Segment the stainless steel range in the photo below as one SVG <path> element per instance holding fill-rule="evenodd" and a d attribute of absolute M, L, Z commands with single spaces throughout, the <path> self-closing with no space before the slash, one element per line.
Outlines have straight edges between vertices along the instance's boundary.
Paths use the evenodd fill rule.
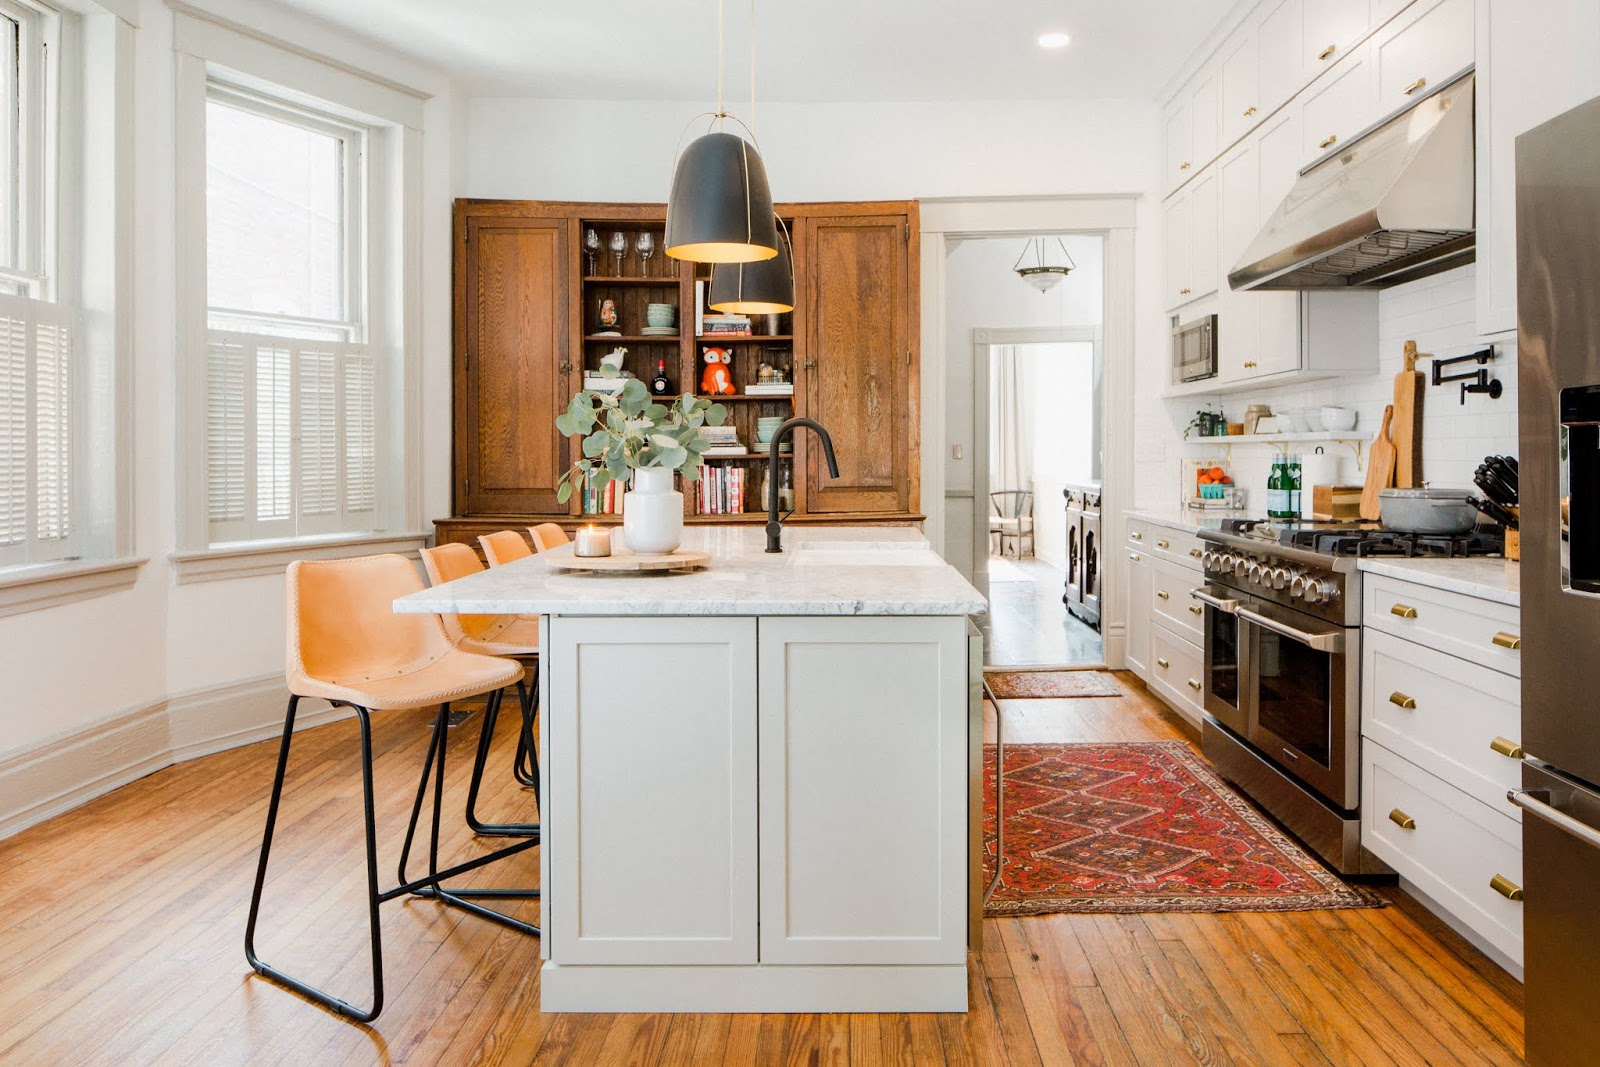
<path fill-rule="evenodd" d="M 1204 607 L 1203 750 L 1222 775 L 1249 794 L 1337 870 L 1350 874 L 1387 872 L 1387 867 L 1361 847 L 1359 829 L 1359 686 L 1362 601 L 1357 559 L 1365 555 L 1436 555 L 1487 554 L 1500 549 L 1499 539 L 1476 534 L 1454 539 L 1391 534 L 1375 524 L 1301 522 L 1280 524 L 1231 519 L 1219 530 L 1201 532 L 1208 546 L 1202 557 L 1206 585 L 1191 594 Z"/>

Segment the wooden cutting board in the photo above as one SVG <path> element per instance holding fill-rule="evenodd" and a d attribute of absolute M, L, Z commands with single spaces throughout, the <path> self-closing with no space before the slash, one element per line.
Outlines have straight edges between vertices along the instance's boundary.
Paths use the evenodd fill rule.
<path fill-rule="evenodd" d="M 1424 376 L 1415 369 L 1418 356 L 1416 342 L 1407 339 L 1404 346 L 1404 362 L 1402 371 L 1397 374 L 1394 387 L 1392 438 L 1395 454 L 1394 486 L 1401 488 L 1414 488 L 1422 484 L 1422 422 L 1424 390 Z"/>
<path fill-rule="evenodd" d="M 712 558 L 708 553 L 681 548 L 669 554 L 647 554 L 621 550 L 607 557 L 579 557 L 575 555 L 575 545 L 567 544 L 538 553 L 537 557 L 553 567 L 561 569 L 626 574 L 662 573 L 696 569 L 707 566 Z"/>
<path fill-rule="evenodd" d="M 1392 486 L 1396 461 L 1395 446 L 1390 436 L 1395 407 L 1389 404 L 1385 410 L 1381 427 L 1369 450 L 1367 474 L 1361 499 L 1361 517 L 1366 520 L 1378 520 L 1381 516 L 1381 491 Z"/>

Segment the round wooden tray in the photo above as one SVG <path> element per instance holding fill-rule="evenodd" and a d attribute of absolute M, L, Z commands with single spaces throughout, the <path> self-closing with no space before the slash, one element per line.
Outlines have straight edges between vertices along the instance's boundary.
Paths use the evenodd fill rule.
<path fill-rule="evenodd" d="M 605 557 L 579 557 L 575 555 L 575 545 L 568 544 L 539 553 L 553 567 L 569 570 L 626 574 L 659 573 L 697 569 L 705 566 L 712 560 L 709 553 L 683 549 L 667 554 L 640 554 L 623 549 Z"/>

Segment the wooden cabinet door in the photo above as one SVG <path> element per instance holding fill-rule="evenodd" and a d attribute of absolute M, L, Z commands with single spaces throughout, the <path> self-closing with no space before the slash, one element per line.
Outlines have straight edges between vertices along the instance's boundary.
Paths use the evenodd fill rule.
<path fill-rule="evenodd" d="M 568 510 L 555 497 L 560 478 L 569 465 L 567 441 L 557 432 L 553 421 L 568 400 L 570 378 L 561 368 L 569 359 L 569 275 L 571 268 L 569 219 L 473 213 L 458 209 L 456 241 L 457 297 L 455 311 L 455 514 L 551 514 Z"/>
<path fill-rule="evenodd" d="M 912 331 L 916 328 L 916 303 L 911 281 L 912 218 L 907 214 L 851 215 L 801 216 L 796 225 L 797 290 L 801 295 L 803 349 L 796 354 L 803 380 L 804 411 L 799 411 L 828 429 L 836 450 L 839 478 L 830 478 L 822 449 L 813 438 L 798 441 L 796 455 L 805 462 L 804 507 L 808 513 L 903 513 L 914 509 L 920 399 Z"/>

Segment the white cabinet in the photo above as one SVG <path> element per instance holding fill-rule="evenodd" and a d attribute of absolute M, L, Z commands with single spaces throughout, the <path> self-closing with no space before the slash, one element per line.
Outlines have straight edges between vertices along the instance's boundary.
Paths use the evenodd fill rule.
<path fill-rule="evenodd" d="M 1474 63 L 1474 0 L 1419 0 L 1408 11 L 1374 36 L 1373 45 L 1377 73 L 1379 114 L 1389 114 L 1438 87 Z"/>
<path fill-rule="evenodd" d="M 1127 667 L 1142 680 L 1149 681 L 1149 660 L 1151 617 L 1148 607 L 1151 595 L 1151 563 L 1140 548 L 1128 548 L 1127 553 L 1127 592 L 1128 602 L 1125 658 Z"/>
<path fill-rule="evenodd" d="M 1591 0 L 1476 0 L 1477 71 L 1476 127 L 1477 135 L 1476 265 L 1478 332 L 1484 336 L 1516 329 L 1515 137 L 1600 93 L 1600 5 Z"/>
<path fill-rule="evenodd" d="M 966 953 L 966 867 L 945 858 L 965 855 L 968 824 L 963 798 L 967 776 L 967 648 L 962 620 L 949 618 L 763 618 L 760 622 L 760 954 L 763 964 L 960 964 Z"/>
<path fill-rule="evenodd" d="M 754 618 L 590 619 L 554 618 L 545 654 L 553 702 L 570 728 L 549 730 L 546 758 L 551 762 L 550 857 L 545 920 L 552 958 L 562 964 L 753 964 L 757 963 L 756 684 L 757 623 Z"/>
<path fill-rule="evenodd" d="M 1166 256 L 1166 293 L 1165 305 L 1169 310 L 1193 299 L 1192 273 L 1194 251 L 1192 201 L 1187 193 L 1182 193 L 1167 203 L 1164 213 Z"/>
<path fill-rule="evenodd" d="M 1196 75 L 1184 88 L 1163 113 L 1164 160 L 1164 190 L 1170 191 L 1196 176 L 1215 156 L 1218 150 L 1218 86 L 1214 70 L 1208 67 Z"/>
<path fill-rule="evenodd" d="M 1368 30 L 1369 10 L 1358 0 L 1303 0 L 1303 51 L 1306 67 L 1313 78 L 1343 59 Z"/>
<path fill-rule="evenodd" d="M 1218 151 L 1219 115 L 1218 85 L 1213 68 L 1207 68 L 1195 77 L 1190 94 L 1188 109 L 1190 113 L 1192 157 L 1196 169 L 1203 168 L 1214 159 Z"/>
<path fill-rule="evenodd" d="M 1258 42 L 1254 26 L 1241 29 L 1233 40 L 1224 46 L 1219 66 L 1220 143 L 1224 146 L 1233 145 L 1266 115 L 1260 105 L 1260 82 Z"/>
<path fill-rule="evenodd" d="M 1126 546 L 1128 597 L 1126 663 L 1167 704 L 1198 726 L 1204 713 L 1201 684 L 1203 616 L 1189 610 L 1194 603 L 1189 592 L 1204 582 L 1199 560 L 1201 542 L 1192 532 L 1128 517 Z"/>
<path fill-rule="evenodd" d="M 1304 60 L 1304 26 L 1302 0 L 1266 0 L 1258 30 L 1259 88 L 1263 113 L 1270 113 L 1288 100 L 1303 86 L 1307 72 Z"/>
<path fill-rule="evenodd" d="M 1238 353 L 1243 357 L 1233 365 L 1236 380 L 1266 377 L 1293 372 L 1300 368 L 1300 294 L 1294 292 L 1260 291 L 1240 294 L 1242 299 L 1252 302 L 1257 322 L 1254 331 L 1255 353 Z M 1258 202 L 1257 230 L 1268 220 L 1292 187 L 1304 158 L 1301 110 L 1292 104 L 1268 121 L 1260 131 L 1257 148 Z"/>
<path fill-rule="evenodd" d="M 1193 154 L 1193 131 L 1187 96 L 1182 96 L 1168 107 L 1163 116 L 1164 157 L 1163 178 L 1163 189 L 1169 191 L 1181 184 L 1194 169 Z"/>
<path fill-rule="evenodd" d="M 1209 167 L 1193 184 L 1168 201 L 1165 209 L 1167 305 L 1168 310 L 1215 293 L 1218 283 L 1218 263 L 1217 240 L 1218 228 L 1216 170 Z"/>
<path fill-rule="evenodd" d="M 1370 51 L 1363 47 L 1346 57 L 1326 78 L 1314 83 L 1303 97 L 1302 126 L 1303 131 L 1302 154 L 1307 162 L 1347 144 L 1375 118 L 1377 107 L 1375 70 L 1369 59 Z"/>

